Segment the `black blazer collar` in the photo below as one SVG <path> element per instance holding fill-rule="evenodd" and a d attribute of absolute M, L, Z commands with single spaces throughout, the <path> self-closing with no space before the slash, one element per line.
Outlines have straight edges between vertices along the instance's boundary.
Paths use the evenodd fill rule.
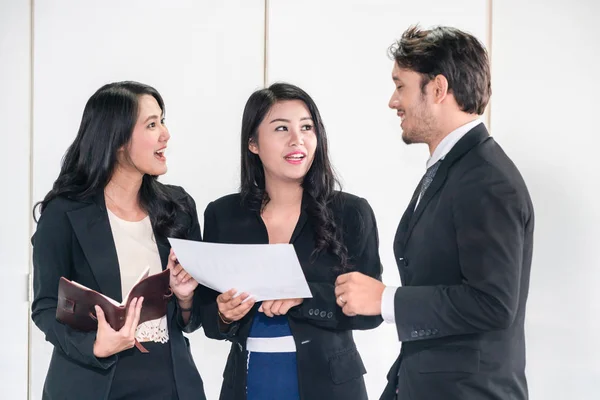
<path fill-rule="evenodd" d="M 409 224 L 406 231 L 405 242 L 407 242 L 414 227 L 417 222 L 430 201 L 443 185 L 446 179 L 451 166 L 477 145 L 489 138 L 489 134 L 484 124 L 482 123 L 474 127 L 461 138 L 452 148 L 449 153 L 445 156 L 440 165 L 431 184 L 420 200 L 414 213 L 410 207 L 414 208 L 414 203 L 418 195 L 420 184 L 413 196 L 413 200 L 406 211 L 405 215 L 410 214 L 410 218 L 403 218 L 404 222 Z"/>

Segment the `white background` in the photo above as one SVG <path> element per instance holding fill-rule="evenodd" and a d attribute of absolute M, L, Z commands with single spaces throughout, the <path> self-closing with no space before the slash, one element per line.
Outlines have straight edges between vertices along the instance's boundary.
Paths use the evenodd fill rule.
<path fill-rule="evenodd" d="M 169 171 L 162 181 L 182 185 L 195 197 L 200 215 L 209 201 L 236 190 L 238 185 L 240 120 L 245 102 L 252 91 L 274 81 L 288 81 L 304 88 L 317 101 L 329 134 L 333 160 L 345 190 L 369 199 L 378 219 L 385 283 L 400 283 L 391 250 L 395 228 L 423 171 L 428 152 L 424 146 L 406 146 L 401 142 L 398 118 L 386 106 L 393 87 L 387 49 L 410 24 L 449 24 L 474 33 L 491 50 L 493 96 L 485 119 L 493 135 L 517 164 L 529 187 L 536 211 L 535 251 L 526 323 L 529 389 L 533 400 L 596 399 L 600 390 L 600 350 L 596 337 L 600 331 L 600 257 L 596 248 L 600 235 L 600 213 L 592 191 L 599 188 L 599 130 L 596 122 L 600 101 L 598 3 L 592 0 L 500 1 L 470 0 L 434 0 L 417 2 L 402 0 L 314 0 L 296 1 L 232 0 L 219 2 L 183 0 L 159 1 L 0 0 L 0 129 L 4 151 L 0 160 L 4 181 L 0 207 L 3 219 L 0 246 L 2 276 L 7 283 L 1 292 L 3 325 L 0 329 L 0 399 L 40 399 L 51 348 L 35 325 L 29 323 L 26 280 L 30 269 L 31 206 L 48 192 L 59 171 L 61 157 L 75 136 L 86 100 L 105 82 L 133 79 L 155 86 L 165 99 L 170 130 Z M 377 399 L 383 388 L 386 374 L 400 347 L 393 325 L 354 334 L 368 371 L 366 379 L 370 397 Z M 199 332 L 191 335 L 193 355 L 204 380 L 208 399 L 217 399 L 228 343 L 208 340 Z"/>

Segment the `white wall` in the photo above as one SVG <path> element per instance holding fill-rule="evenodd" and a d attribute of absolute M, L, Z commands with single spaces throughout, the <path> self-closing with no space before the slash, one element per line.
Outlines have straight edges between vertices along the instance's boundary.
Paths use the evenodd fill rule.
<path fill-rule="evenodd" d="M 30 214 L 30 124 L 30 5 L 28 0 L 0 1 L 0 135 L 3 151 L 0 160 L 0 169 L 3 173 L 2 191 L 0 197 L 0 206 L 2 221 L 0 229 L 0 272 L 3 284 L 0 293 L 1 316 L 0 329 L 0 399 L 24 399 L 27 395 L 28 337 L 28 290 L 29 256 Z"/>
<path fill-rule="evenodd" d="M 390 0 L 342 0 L 290 2 L 270 0 L 268 12 L 268 83 L 283 80 L 305 87 L 319 105 L 329 134 L 333 159 L 346 190 L 369 199 L 378 219 L 385 283 L 399 284 L 391 243 L 398 221 L 423 170 L 427 156 L 426 147 L 403 146 L 396 115 L 386 107 L 393 87 L 390 78 L 392 63 L 387 57 L 387 49 L 409 24 L 450 24 L 472 32 L 485 43 L 492 43 L 492 75 L 491 132 L 520 168 L 529 186 L 537 212 L 536 241 L 527 321 L 528 371 L 532 400 L 562 400 L 569 394 L 578 399 L 595 399 L 600 386 L 599 348 L 594 339 L 600 327 L 600 293 L 600 257 L 593 247 L 600 234 L 600 213 L 592 192 L 600 180 L 595 155 L 599 142 L 595 120 L 600 84 L 597 76 L 599 31 L 595 19 L 600 13 L 600 5 L 592 0 L 536 0 L 525 4 L 515 0 L 493 1 L 492 38 L 488 37 L 488 0 L 432 0 L 421 2 Z M 84 2 L 73 0 L 35 1 L 33 26 L 34 36 L 34 112 L 30 115 L 30 1 L 0 1 L 0 113 L 5 154 L 0 158 L 11 197 L 0 196 L 4 219 L 0 238 L 1 270 L 15 292 L 2 292 L 4 304 L 12 304 L 17 328 L 0 332 L 0 398 L 25 399 L 27 390 L 27 306 L 23 281 L 29 261 L 29 221 L 31 201 L 42 199 L 58 173 L 61 156 L 75 136 L 86 99 L 104 82 L 132 79 L 154 85 L 165 98 L 170 129 L 169 172 L 162 181 L 183 185 L 195 198 L 201 214 L 208 202 L 237 188 L 239 169 L 238 145 L 242 108 L 251 91 L 263 85 L 264 0 L 208 1 L 172 0 L 168 8 L 159 0 Z M 400 346 L 392 326 L 354 335 L 368 370 L 366 380 L 371 398 L 378 398 L 385 381 L 385 375 Z M 209 400 L 217 397 L 228 344 L 206 340 L 200 331 L 191 336 L 194 357 L 204 379 Z M 39 399 L 51 349 L 37 328 L 31 324 L 30 373 L 31 399 Z M 33 178 L 30 182 L 30 118 L 33 118 Z"/>
<path fill-rule="evenodd" d="M 491 120 L 494 135 L 519 167 L 529 187 L 536 211 L 534 255 L 526 323 L 527 353 L 527 369 L 532 399 L 598 399 L 600 391 L 600 347 L 597 342 L 600 329 L 600 254 L 597 249 L 600 238 L 600 208 L 596 202 L 600 179 L 598 156 L 600 145 L 598 116 L 600 85 L 598 70 L 600 66 L 600 31 L 597 20 L 600 15 L 600 3 L 591 0 L 567 1 L 548 0 L 523 2 L 515 0 L 493 2 L 493 88 Z"/>

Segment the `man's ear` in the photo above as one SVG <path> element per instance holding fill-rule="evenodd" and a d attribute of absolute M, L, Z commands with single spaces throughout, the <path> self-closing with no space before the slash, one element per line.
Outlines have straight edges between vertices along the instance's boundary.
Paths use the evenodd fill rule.
<path fill-rule="evenodd" d="M 440 74 L 433 79 L 430 83 L 432 85 L 434 102 L 437 104 L 442 103 L 448 94 L 448 81 L 446 77 Z"/>

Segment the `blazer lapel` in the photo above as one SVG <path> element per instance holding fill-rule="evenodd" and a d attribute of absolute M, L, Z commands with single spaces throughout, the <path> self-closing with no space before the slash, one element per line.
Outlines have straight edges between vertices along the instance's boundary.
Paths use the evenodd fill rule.
<path fill-rule="evenodd" d="M 168 262 L 168 255 L 169 257 L 171 247 L 166 237 L 158 235 L 157 236 L 155 232 L 155 238 L 157 245 L 158 251 L 160 256 L 162 269 L 166 269 Z"/>
<path fill-rule="evenodd" d="M 306 223 L 308 219 L 307 210 L 306 212 L 307 204 L 307 194 L 303 192 L 303 196 L 301 206 L 301 210 L 300 215 L 289 242 L 291 244 L 293 244 L 300 234 Z"/>
<path fill-rule="evenodd" d="M 408 206 L 404 213 L 398 226 L 394 242 L 404 244 L 406 235 L 408 228 L 409 222 L 414 213 L 415 207 L 418 197 L 423 178 L 422 178 L 415 190 Z"/>
<path fill-rule="evenodd" d="M 100 290 L 105 295 L 119 302 L 122 301 L 120 270 L 115 246 L 102 190 L 100 191 L 88 206 L 68 212 L 67 214 L 74 231 L 76 237 L 91 268 Z"/>
<path fill-rule="evenodd" d="M 460 139 L 443 159 L 435 176 L 433 181 L 420 200 L 417 207 L 409 221 L 408 226 L 404 240 L 405 247 L 414 227 L 423 213 L 428 204 L 435 195 L 442 187 L 447 178 L 449 170 L 453 164 L 469 151 L 477 145 L 489 138 L 489 134 L 483 122 L 472 129 Z M 419 191 L 419 186 L 417 192 Z"/>
<path fill-rule="evenodd" d="M 446 163 L 446 160 L 443 160 L 440 165 L 435 175 L 434 179 L 420 200 L 414 213 L 409 221 L 409 225 L 407 230 L 406 241 L 407 241 L 415 225 L 419 219 L 429 202 L 432 198 L 443 185 L 446 179 L 448 170 L 448 163 Z"/>

